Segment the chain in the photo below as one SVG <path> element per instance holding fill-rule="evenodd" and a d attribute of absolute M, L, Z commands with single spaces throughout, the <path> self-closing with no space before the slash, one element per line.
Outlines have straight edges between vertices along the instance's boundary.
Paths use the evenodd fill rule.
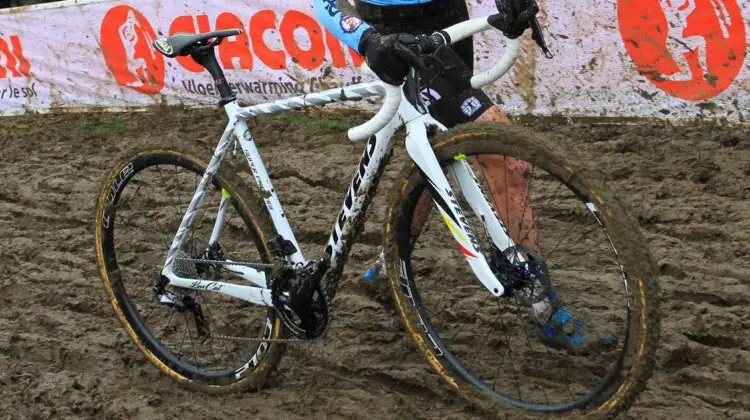
<path fill-rule="evenodd" d="M 229 336 L 225 336 L 219 335 L 215 337 L 219 338 L 239 341 L 260 342 L 276 343 L 297 344 L 301 344 L 303 343 L 312 344 L 322 340 L 326 338 L 328 328 L 326 328 L 326 331 L 320 336 L 314 339 L 286 338 L 288 339 L 270 339 L 247 337 Z"/>
<path fill-rule="evenodd" d="M 311 344 L 325 340 L 332 321 L 330 312 L 328 322 L 324 331 L 321 335 L 313 339 L 290 338 L 280 339 L 270 339 L 251 337 L 227 336 L 219 335 L 215 336 L 219 338 L 239 341 L 260 342 L 276 343 L 299 344 L 306 343 Z"/>
<path fill-rule="evenodd" d="M 264 269 L 270 269 L 274 267 L 274 264 L 264 263 L 257 263 L 235 262 L 220 260 L 197 259 L 187 258 L 175 258 L 175 261 L 181 261 L 194 263 L 199 264 L 229 265 L 240 266 L 244 266 L 253 268 Z"/>

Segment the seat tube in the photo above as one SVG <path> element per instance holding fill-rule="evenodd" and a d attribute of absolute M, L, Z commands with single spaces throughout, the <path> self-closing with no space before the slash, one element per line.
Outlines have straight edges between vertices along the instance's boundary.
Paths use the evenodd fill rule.
<path fill-rule="evenodd" d="M 305 260 L 300 247 L 295 237 L 277 194 L 276 193 L 266 169 L 258 151 L 246 122 L 240 118 L 235 125 L 235 135 L 238 140 L 252 172 L 273 222 L 277 233 L 287 240 L 291 241 L 297 250 L 295 253 L 289 256 L 291 261 L 297 263 L 304 263 Z M 232 109 L 233 104 L 229 104 L 227 108 Z"/>
<path fill-rule="evenodd" d="M 222 197 L 220 203 L 218 212 L 212 233 L 209 242 L 209 246 L 213 246 L 219 241 L 223 228 L 224 219 L 229 205 L 229 201 L 227 198 L 227 194 L 225 190 L 222 190 Z"/>

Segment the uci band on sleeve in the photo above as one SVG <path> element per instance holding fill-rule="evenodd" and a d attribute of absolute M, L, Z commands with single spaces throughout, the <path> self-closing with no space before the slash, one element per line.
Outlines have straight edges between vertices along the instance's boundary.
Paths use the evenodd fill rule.
<path fill-rule="evenodd" d="M 345 15 L 337 5 L 337 0 L 315 0 L 314 3 L 317 19 L 337 38 L 353 49 L 359 51 L 359 44 L 363 34 L 370 26 L 359 19 L 359 17 Z"/>
<path fill-rule="evenodd" d="M 348 0 L 314 0 L 314 5 L 317 18 L 335 37 L 342 41 L 350 47 L 358 51 L 361 38 L 364 33 L 371 26 L 362 21 L 356 16 L 351 16 L 345 15 L 341 9 L 337 6 L 337 1 L 350 1 Z M 364 3 L 379 6 L 403 6 L 429 3 L 433 0 L 369 0 Z"/>

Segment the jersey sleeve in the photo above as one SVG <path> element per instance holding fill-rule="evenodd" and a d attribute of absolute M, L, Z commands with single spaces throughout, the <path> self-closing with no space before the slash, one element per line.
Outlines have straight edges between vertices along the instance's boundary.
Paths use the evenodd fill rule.
<path fill-rule="evenodd" d="M 338 5 L 336 0 L 314 0 L 314 5 L 317 18 L 325 27 L 329 31 L 336 37 L 355 50 L 358 51 L 361 38 L 364 33 L 370 26 L 355 15 L 346 15 Z"/>

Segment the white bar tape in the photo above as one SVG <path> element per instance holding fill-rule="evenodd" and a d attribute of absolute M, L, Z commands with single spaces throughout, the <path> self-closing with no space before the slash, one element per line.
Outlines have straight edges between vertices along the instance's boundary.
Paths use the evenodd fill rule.
<path fill-rule="evenodd" d="M 520 38 L 515 39 L 507 39 L 505 51 L 500 61 L 490 69 L 482 73 L 476 75 L 472 77 L 471 82 L 472 87 L 479 88 L 493 83 L 507 73 L 513 66 L 520 53 Z"/>
<path fill-rule="evenodd" d="M 369 121 L 359 126 L 352 128 L 348 131 L 348 136 L 351 141 L 362 141 L 367 139 L 381 130 L 395 117 L 398 111 L 402 97 L 401 92 L 401 87 L 388 84 L 384 82 L 385 94 L 383 105 L 376 115 Z"/>
<path fill-rule="evenodd" d="M 363 75 L 373 77 L 377 77 L 377 76 L 370 68 L 369 66 L 365 61 L 361 66 L 360 68 Z"/>
<path fill-rule="evenodd" d="M 450 36 L 451 45 L 459 41 L 469 37 L 475 34 L 489 30 L 494 28 L 488 23 L 488 17 L 485 16 L 468 20 L 457 24 L 443 30 Z"/>

